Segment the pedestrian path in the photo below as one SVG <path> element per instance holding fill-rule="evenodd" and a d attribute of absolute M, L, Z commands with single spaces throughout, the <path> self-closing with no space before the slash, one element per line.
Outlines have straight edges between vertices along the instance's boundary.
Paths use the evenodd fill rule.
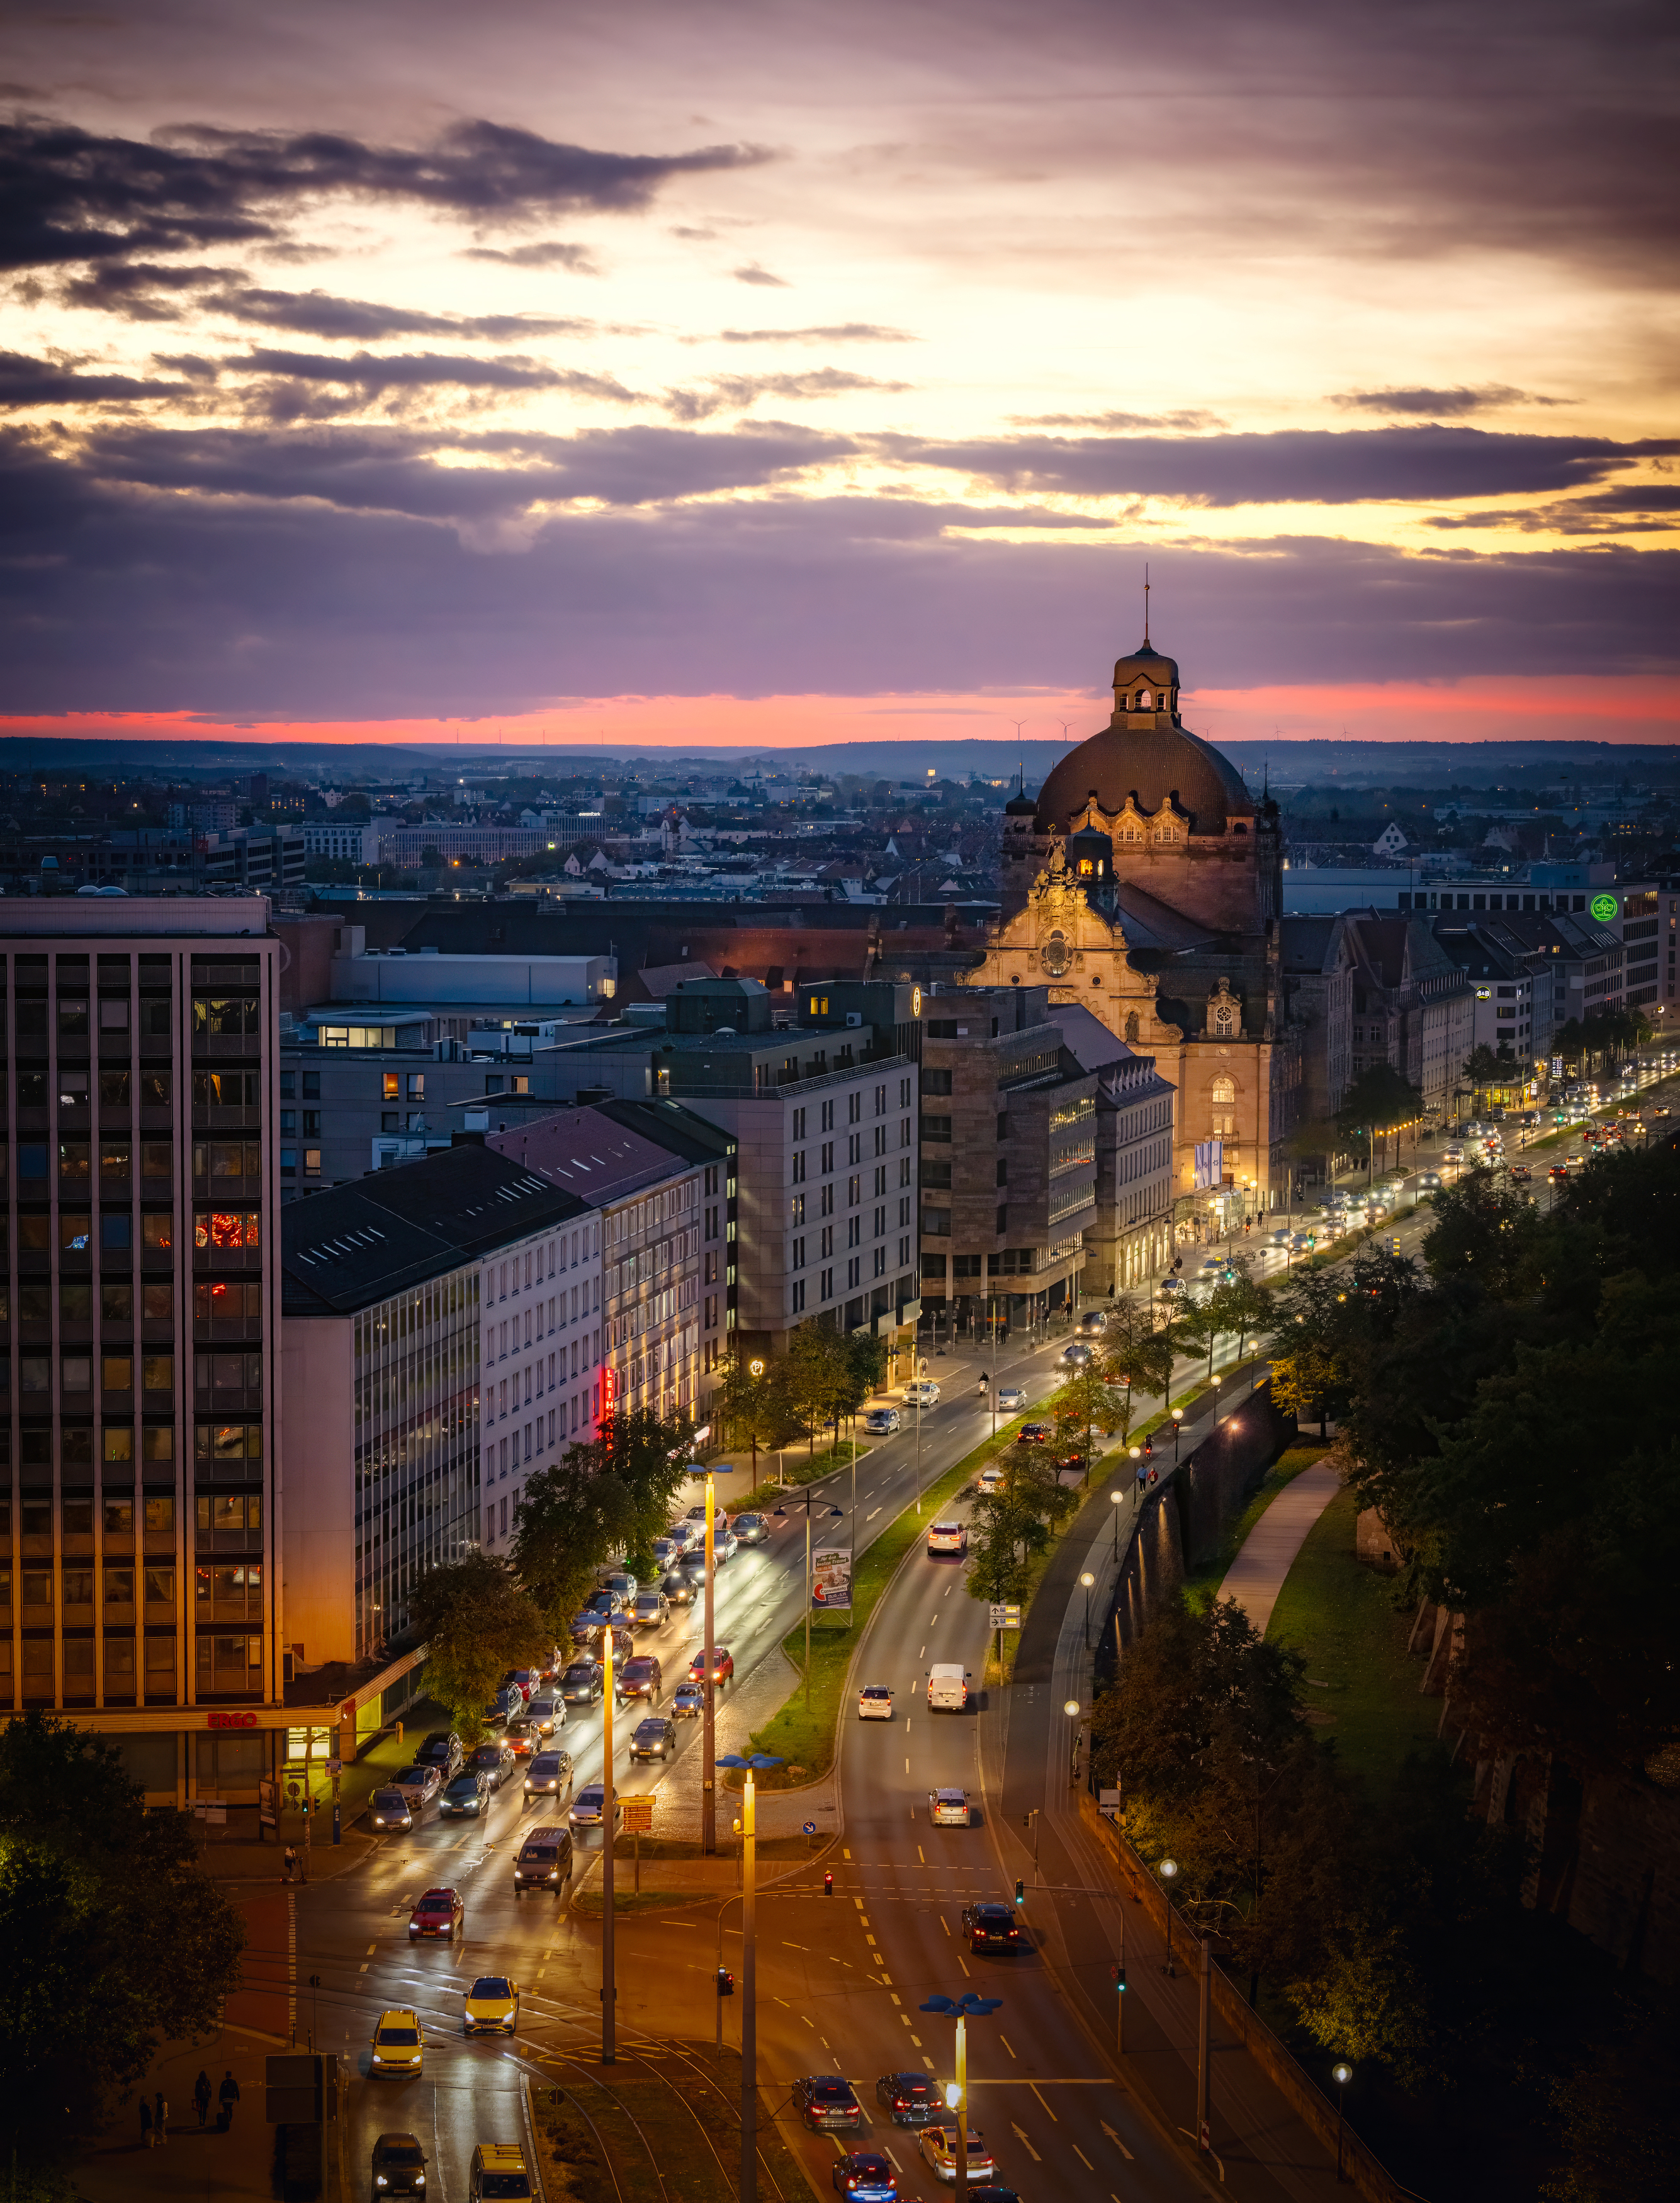
<path fill-rule="evenodd" d="M 1219 1597 L 1233 1598 L 1242 1608 L 1257 1634 L 1263 1637 L 1283 1583 L 1308 1533 L 1340 1488 L 1339 1478 L 1327 1459 L 1316 1463 L 1287 1485 L 1250 1532 L 1220 1587 Z"/>

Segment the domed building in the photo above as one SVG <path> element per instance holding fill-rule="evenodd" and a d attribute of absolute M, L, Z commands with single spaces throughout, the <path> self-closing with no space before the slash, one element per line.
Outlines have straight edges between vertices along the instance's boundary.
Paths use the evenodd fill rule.
<path fill-rule="evenodd" d="M 1281 1146 L 1293 1128 L 1301 1078 L 1301 1033 L 1290 1023 L 1280 956 L 1282 840 L 1276 804 L 1253 797 L 1231 761 L 1181 724 L 1178 663 L 1154 649 L 1146 633 L 1140 648 L 1115 662 L 1110 723 L 1058 761 L 1035 800 L 1019 795 L 1007 806 L 1003 830 L 1003 916 L 971 980 L 979 985 L 1048 984 L 1053 1001 L 1080 1003 L 1121 1038 L 1155 1057 L 1161 1073 L 1176 1084 L 1174 1183 L 1180 1221 L 1268 1209 L 1285 1176 Z"/>

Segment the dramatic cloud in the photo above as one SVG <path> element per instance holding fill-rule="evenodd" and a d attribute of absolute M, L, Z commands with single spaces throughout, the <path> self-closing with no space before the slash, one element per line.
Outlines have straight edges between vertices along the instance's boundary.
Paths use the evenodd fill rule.
<path fill-rule="evenodd" d="M 1476 412 L 1505 408 L 1517 403 L 1553 408 L 1570 401 L 1547 397 L 1505 385 L 1494 385 L 1476 388 L 1463 387 L 1446 390 L 1422 388 L 1356 391 L 1334 394 L 1330 400 L 1335 405 L 1412 417 L 1441 420 L 1459 418 Z"/>
<path fill-rule="evenodd" d="M 600 270 L 587 246 L 558 240 L 546 240 L 506 250 L 482 247 L 465 249 L 461 257 L 472 260 L 500 263 L 523 269 L 563 267 L 575 273 L 598 274 Z"/>
<path fill-rule="evenodd" d="M 430 335 L 477 339 L 495 342 L 589 333 L 596 326 L 591 320 L 518 315 L 450 316 L 336 297 L 317 290 L 299 293 L 245 285 L 231 269 L 139 263 L 102 267 L 66 286 L 64 296 L 71 304 L 106 310 L 136 321 L 173 321 L 209 315 L 251 324 L 350 341 L 376 341 L 390 336 Z"/>
<path fill-rule="evenodd" d="M 597 151 L 484 121 L 462 121 L 423 151 L 376 146 L 343 135 L 183 129 L 148 142 L 94 134 L 47 117 L 27 117 L 0 127 L 0 268 L 19 269 L 275 239 L 283 219 L 305 204 L 334 196 L 414 202 L 478 223 L 518 221 L 564 209 L 639 210 L 674 176 L 730 169 L 770 157 L 760 149 L 723 145 L 673 156 L 634 156 Z"/>
<path fill-rule="evenodd" d="M 831 398 L 859 392 L 899 393 L 913 387 L 902 382 L 886 381 L 831 368 L 802 373 L 712 377 L 706 387 L 671 392 L 665 399 L 665 409 L 679 419 L 690 422 L 708 417 L 724 410 L 743 410 L 764 396 L 789 400 Z"/>
<path fill-rule="evenodd" d="M 121 375 L 79 372 L 60 363 L 33 358 L 13 352 L 0 353 L 0 406 L 13 408 L 47 405 L 80 405 L 104 400 L 157 399 L 183 394 L 188 387 L 182 383 L 165 384 Z"/>
<path fill-rule="evenodd" d="M 878 449 L 905 464 L 955 470 L 1020 492 L 1162 496 L 1217 506 L 1308 501 L 1334 505 L 1371 500 L 1419 501 L 1553 492 L 1594 481 L 1636 458 L 1680 451 L 1680 441 L 1495 434 L 1471 428 L 1419 427 L 1343 432 L 1292 430 L 1172 439 L 995 440 L 953 444 L 922 443 L 904 435 L 875 439 Z"/>

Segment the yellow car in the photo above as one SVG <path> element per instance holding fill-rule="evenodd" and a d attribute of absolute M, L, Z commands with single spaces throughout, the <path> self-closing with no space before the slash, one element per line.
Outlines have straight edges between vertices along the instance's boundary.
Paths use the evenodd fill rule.
<path fill-rule="evenodd" d="M 377 2022 L 371 2046 L 370 2071 L 376 2076 L 414 2077 L 422 2073 L 423 2048 L 422 2030 L 415 2011 L 408 2008 L 391 2008 L 383 2012 Z"/>
<path fill-rule="evenodd" d="M 463 2031 L 467 2036 L 482 2031 L 501 2031 L 512 2036 L 517 2030 L 519 1993 L 517 1982 L 505 1976 L 482 1976 L 476 1979 L 464 1994 Z"/>

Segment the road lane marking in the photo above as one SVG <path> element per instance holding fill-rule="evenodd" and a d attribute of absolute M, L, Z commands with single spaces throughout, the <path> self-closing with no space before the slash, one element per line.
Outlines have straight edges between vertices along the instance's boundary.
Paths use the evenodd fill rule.
<path fill-rule="evenodd" d="M 923 1865 L 926 1864 L 925 1855 L 921 1846 L 917 1845 L 919 1859 Z"/>
<path fill-rule="evenodd" d="M 1006 2038 L 1000 2034 L 999 2040 L 1014 2061 L 1016 2058 L 1016 2054 Z"/>
<path fill-rule="evenodd" d="M 1018 2125 L 1012 2124 L 1012 2131 L 1032 2159 L 1034 2164 L 1041 2164 L 1043 2160 L 1038 2153 L 1032 2147 L 1025 2131 Z"/>
<path fill-rule="evenodd" d="M 1053 2123 L 1058 2123 L 1057 2117 L 1044 2097 L 1036 2082 L 1029 2082 L 1029 2086 L 1052 2119 Z"/>
<path fill-rule="evenodd" d="M 1090 2160 L 1085 2158 L 1079 2148 L 1077 2145 L 1071 2145 L 1074 2153 L 1087 2170 L 1094 2171 L 1094 2166 Z"/>
<path fill-rule="evenodd" d="M 949 1925 L 942 1915 L 940 1917 L 940 1923 L 949 1940 L 950 1934 Z"/>
<path fill-rule="evenodd" d="M 959 1953 L 959 1963 L 966 1977 L 972 1977 L 965 1961 Z"/>
<path fill-rule="evenodd" d="M 1115 2130 L 1105 2122 L 1099 2122 L 1105 2135 L 1114 2142 L 1128 2162 L 1134 2161 L 1133 2155 L 1126 2146 Z"/>

